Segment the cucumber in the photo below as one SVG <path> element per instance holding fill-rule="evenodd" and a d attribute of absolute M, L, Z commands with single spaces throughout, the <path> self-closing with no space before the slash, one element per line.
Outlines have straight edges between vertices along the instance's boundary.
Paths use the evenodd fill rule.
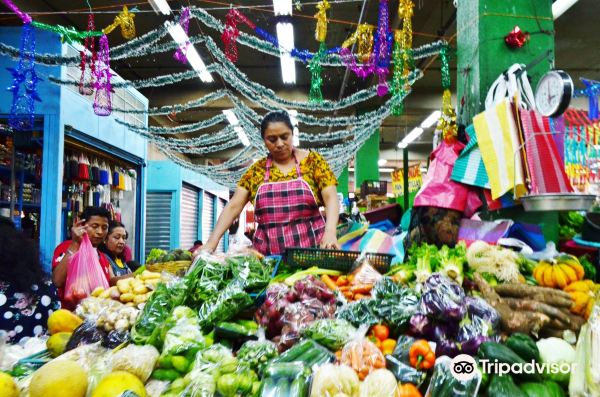
<path fill-rule="evenodd" d="M 282 355 L 278 358 L 273 361 L 280 362 L 288 362 L 297 361 L 298 357 L 302 355 L 311 350 L 314 346 L 313 342 L 309 340 L 304 340 L 290 349 L 286 352 L 282 354 Z"/>
<path fill-rule="evenodd" d="M 307 395 L 308 390 L 308 386 L 306 378 L 302 377 L 297 377 L 292 383 L 290 387 L 289 397 L 306 397 Z"/>
<path fill-rule="evenodd" d="M 278 378 L 293 379 L 301 374 L 304 370 L 305 366 L 303 365 L 298 365 L 298 363 L 273 363 L 269 365 L 265 371 L 265 377 Z"/>
<path fill-rule="evenodd" d="M 290 384 L 289 379 L 285 378 L 280 378 L 277 383 L 277 397 L 289 397 L 290 395 Z"/>
<path fill-rule="evenodd" d="M 295 359 L 294 361 L 298 361 L 303 363 L 307 365 L 307 366 L 311 366 L 321 357 L 323 352 L 319 349 L 314 347 L 309 350 L 300 356 Z"/>
<path fill-rule="evenodd" d="M 272 378 L 265 378 L 262 383 L 262 386 L 260 396 L 263 397 L 277 397 L 277 389 L 275 380 Z"/>

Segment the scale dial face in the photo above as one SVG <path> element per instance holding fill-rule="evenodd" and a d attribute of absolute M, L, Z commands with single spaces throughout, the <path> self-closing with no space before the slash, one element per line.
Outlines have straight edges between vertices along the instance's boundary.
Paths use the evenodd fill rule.
<path fill-rule="evenodd" d="M 537 87 L 535 97 L 536 105 L 538 112 L 547 117 L 554 117 L 563 113 L 567 108 L 571 100 L 573 92 L 573 83 L 569 75 L 563 71 L 558 70 L 554 70 L 545 74 L 540 80 Z"/>

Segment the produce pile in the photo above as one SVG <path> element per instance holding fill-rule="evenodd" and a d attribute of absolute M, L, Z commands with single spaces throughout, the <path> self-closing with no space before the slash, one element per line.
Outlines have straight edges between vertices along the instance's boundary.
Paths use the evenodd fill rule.
<path fill-rule="evenodd" d="M 425 244 L 411 247 L 407 262 L 393 267 L 387 274 L 381 274 L 362 258 L 349 273 L 315 267 L 301 270 L 280 266 L 277 274 L 274 260 L 248 254 L 198 257 L 184 278 L 145 271 L 106 290 L 98 290 L 81 302 L 73 313 L 60 309 L 49 318 L 48 352 L 9 364 L 8 375 L 0 375 L 0 395 L 11 397 L 94 397 L 123 396 L 208 397 L 322 397 L 487 396 L 491 397 L 600 396 L 600 304 L 593 266 L 566 254 L 536 262 L 507 249 L 476 242 L 470 246 L 438 247 Z M 472 378 L 458 381 L 452 359 L 464 353 L 476 360 Z M 500 374 L 489 365 L 532 365 L 533 371 Z M 169 253 L 152 250 L 154 261 L 168 259 Z M 582 371 L 570 371 L 574 364 Z"/>

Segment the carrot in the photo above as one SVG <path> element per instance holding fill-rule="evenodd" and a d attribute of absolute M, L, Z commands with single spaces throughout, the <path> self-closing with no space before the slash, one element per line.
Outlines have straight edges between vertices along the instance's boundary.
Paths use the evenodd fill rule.
<path fill-rule="evenodd" d="M 354 294 L 354 299 L 357 300 L 363 299 L 367 297 L 368 296 L 359 293 L 355 293 L 357 294 Z"/>
<path fill-rule="evenodd" d="M 345 292 L 349 292 L 351 291 L 351 287 L 349 286 L 342 286 L 338 288 L 340 290 L 338 291 Z"/>
<path fill-rule="evenodd" d="M 354 276 L 355 275 L 351 274 L 347 276 L 347 279 L 351 284 L 354 279 Z"/>
<path fill-rule="evenodd" d="M 350 354 L 351 362 L 351 367 L 355 369 L 355 370 L 359 369 L 361 365 L 359 357 L 359 352 L 356 347 L 353 347 L 351 350 Z"/>
<path fill-rule="evenodd" d="M 354 296 L 350 291 L 345 291 L 347 292 L 343 292 L 344 297 L 347 299 L 351 300 L 355 297 Z"/>
<path fill-rule="evenodd" d="M 334 281 L 327 275 L 323 275 L 322 274 L 321 279 L 326 286 L 330 289 L 334 291 L 338 289 L 338 287 Z"/>
<path fill-rule="evenodd" d="M 352 289 L 349 290 L 355 294 L 359 293 L 362 294 L 366 294 L 370 292 L 372 290 L 373 286 L 372 284 L 362 284 L 360 285 L 356 285 L 350 288 Z"/>
<path fill-rule="evenodd" d="M 348 278 L 345 276 L 339 276 L 336 281 L 336 284 L 339 286 L 345 286 L 349 284 Z"/>

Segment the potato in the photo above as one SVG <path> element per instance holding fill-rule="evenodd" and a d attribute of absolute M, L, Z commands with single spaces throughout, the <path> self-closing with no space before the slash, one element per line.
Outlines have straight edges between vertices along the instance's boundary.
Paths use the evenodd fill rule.
<path fill-rule="evenodd" d="M 143 284 L 138 284 L 140 285 L 135 285 L 133 288 L 133 293 L 137 295 L 142 295 L 147 293 L 148 292 L 148 288 Z"/>
<path fill-rule="evenodd" d="M 140 278 L 143 280 L 158 279 L 162 278 L 161 277 L 160 273 L 148 271 L 149 270 L 144 270 L 142 273 Z"/>
<path fill-rule="evenodd" d="M 133 293 L 122 293 L 120 297 L 120 301 L 124 303 L 132 302 L 134 300 L 135 296 Z"/>
<path fill-rule="evenodd" d="M 133 300 L 134 304 L 137 304 L 145 302 L 147 299 L 145 294 L 141 294 L 139 295 L 135 295 Z"/>
<path fill-rule="evenodd" d="M 99 297 L 99 296 L 104 290 L 104 288 L 102 287 L 97 287 L 92 291 L 91 296 L 95 297 Z"/>
<path fill-rule="evenodd" d="M 121 294 L 118 289 L 118 288 L 114 286 L 109 289 L 109 294 L 110 298 L 115 300 L 119 300 Z"/>
<path fill-rule="evenodd" d="M 128 279 L 117 280 L 117 287 L 120 293 L 124 294 L 132 292 L 131 291 L 131 287 L 130 283 Z"/>
<path fill-rule="evenodd" d="M 104 290 L 98 297 L 98 298 L 103 299 L 109 299 L 110 297 L 110 290 L 108 289 L 106 290 Z"/>

